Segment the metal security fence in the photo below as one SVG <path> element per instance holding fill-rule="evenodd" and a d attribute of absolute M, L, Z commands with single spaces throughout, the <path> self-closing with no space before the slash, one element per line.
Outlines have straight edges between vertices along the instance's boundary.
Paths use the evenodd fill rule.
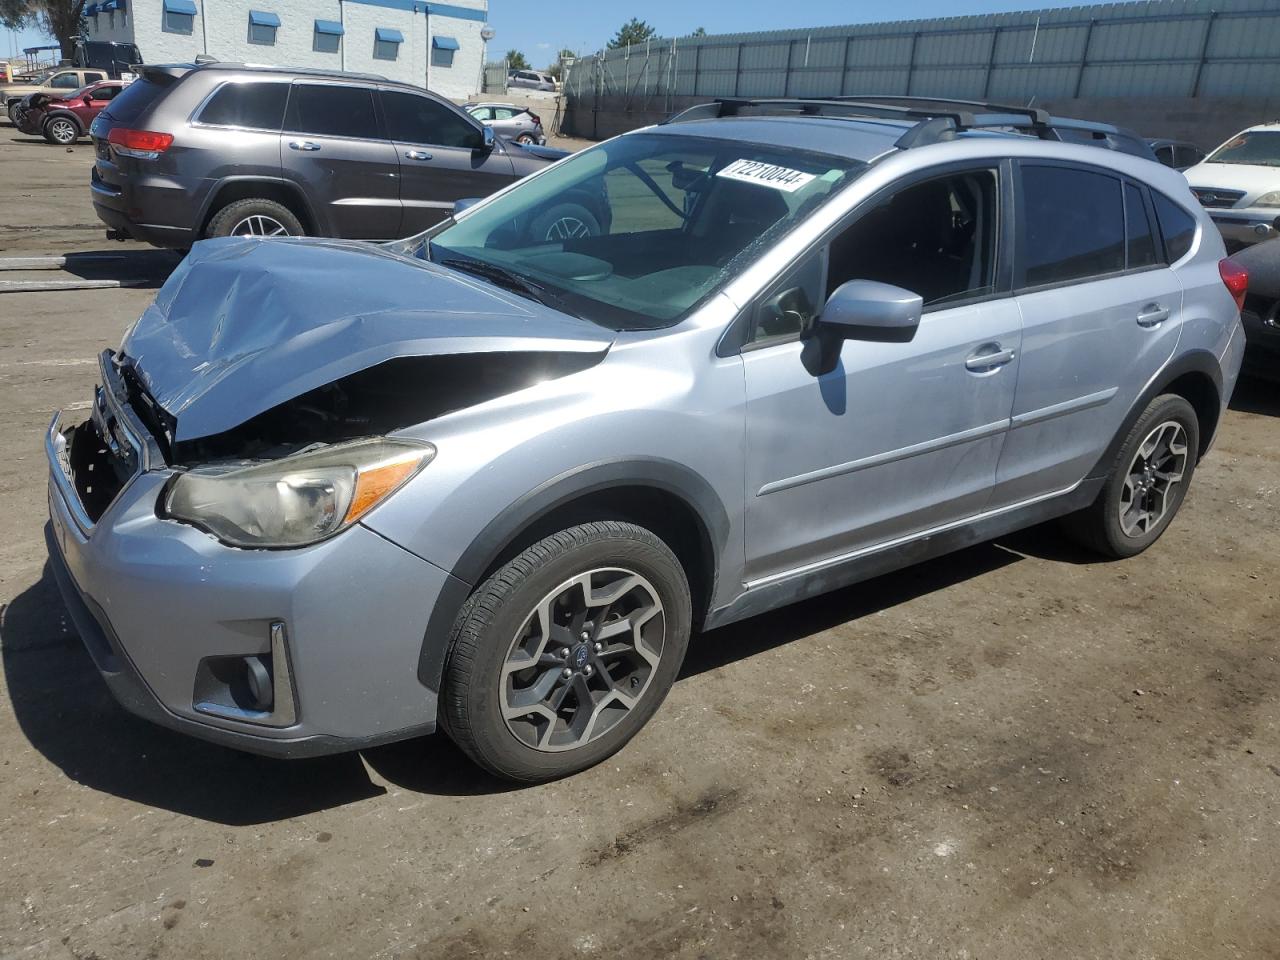
<path fill-rule="evenodd" d="M 1274 97 L 1280 90 L 1280 1 L 1267 0 L 1154 0 L 1017 13 L 662 40 L 605 51 L 579 61 L 568 81 L 566 111 L 574 132 L 590 136 L 599 124 L 592 114 L 603 108 L 646 114 L 667 111 L 692 100 L 729 96 L 825 96 L 876 93 L 1018 101 L 1143 97 Z"/>

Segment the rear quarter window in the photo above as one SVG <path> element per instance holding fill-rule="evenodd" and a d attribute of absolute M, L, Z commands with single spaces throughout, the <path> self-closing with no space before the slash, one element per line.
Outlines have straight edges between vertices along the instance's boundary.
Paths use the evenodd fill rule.
<path fill-rule="evenodd" d="M 247 83 L 228 83 L 219 88 L 201 111 L 197 119 L 204 124 L 279 131 L 282 125 L 290 84 L 282 82 L 251 82 Z"/>
<path fill-rule="evenodd" d="M 1170 263 L 1176 262 L 1189 252 L 1194 240 L 1197 223 L 1195 218 L 1172 200 L 1152 189 L 1151 194 L 1164 243 L 1167 257 Z"/>

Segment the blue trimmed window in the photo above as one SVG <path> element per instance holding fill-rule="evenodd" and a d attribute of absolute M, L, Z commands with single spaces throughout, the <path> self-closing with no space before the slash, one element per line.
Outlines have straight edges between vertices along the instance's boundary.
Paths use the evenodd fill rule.
<path fill-rule="evenodd" d="M 339 53 L 345 28 L 337 21 L 315 19 L 314 24 L 313 51 L 323 53 Z"/>
<path fill-rule="evenodd" d="M 394 61 L 398 59 L 400 47 L 404 39 L 402 33 L 398 30 L 389 28 L 377 27 L 375 33 L 374 58 L 380 60 Z"/>
<path fill-rule="evenodd" d="M 164 32 L 187 35 L 192 35 L 194 27 L 194 19 L 197 12 L 196 4 L 191 0 L 163 0 L 163 21 L 162 28 Z"/>
<path fill-rule="evenodd" d="M 459 47 L 457 39 L 452 37 L 436 35 L 432 38 L 431 65 L 436 67 L 449 68 L 453 66 L 454 56 Z"/>
<path fill-rule="evenodd" d="M 253 10 L 249 10 L 248 42 L 257 45 L 274 45 L 276 41 L 277 31 L 281 24 L 279 16 L 275 13 Z"/>

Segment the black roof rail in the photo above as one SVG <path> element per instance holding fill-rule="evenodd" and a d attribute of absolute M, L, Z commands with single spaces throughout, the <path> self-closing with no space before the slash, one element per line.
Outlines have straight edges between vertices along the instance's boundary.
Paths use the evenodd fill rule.
<path fill-rule="evenodd" d="M 1086 142 L 1149 159 L 1154 158 L 1149 146 L 1136 134 L 1110 124 L 1054 117 L 1042 108 L 978 101 L 912 96 L 870 95 L 821 98 L 724 98 L 692 106 L 668 118 L 664 123 L 676 123 L 741 115 L 745 109 L 767 113 L 856 118 L 911 120 L 918 121 L 895 142 L 900 149 L 908 149 L 953 139 L 964 130 L 1008 128 L 1029 133 L 1042 139 L 1070 142 Z"/>

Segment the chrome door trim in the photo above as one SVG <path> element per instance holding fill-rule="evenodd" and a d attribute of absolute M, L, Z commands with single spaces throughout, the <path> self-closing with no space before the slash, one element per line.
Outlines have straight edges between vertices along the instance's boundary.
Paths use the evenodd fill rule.
<path fill-rule="evenodd" d="M 957 445 L 996 436 L 1006 431 L 1010 425 L 1008 418 L 930 440 L 852 461 L 823 468 L 766 484 L 757 492 L 757 496 L 763 496 L 814 482 L 848 474 L 948 448 Z"/>
<path fill-rule="evenodd" d="M 1011 419 L 1011 427 L 1015 429 L 1106 404 L 1117 394 L 1118 386 L 1059 403 L 1014 415 Z"/>

